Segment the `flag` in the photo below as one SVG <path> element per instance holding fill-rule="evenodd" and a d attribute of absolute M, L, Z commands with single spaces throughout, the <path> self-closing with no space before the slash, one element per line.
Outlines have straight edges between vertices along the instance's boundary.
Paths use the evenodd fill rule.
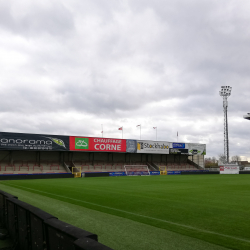
<path fill-rule="evenodd" d="M 158 127 L 153 127 L 153 129 L 156 129 Z"/>
<path fill-rule="evenodd" d="M 138 125 L 136 127 L 140 126 L 142 125 Z"/>
<path fill-rule="evenodd" d="M 119 127 L 121 128 L 118 128 L 118 130 L 123 130 L 123 127 Z"/>

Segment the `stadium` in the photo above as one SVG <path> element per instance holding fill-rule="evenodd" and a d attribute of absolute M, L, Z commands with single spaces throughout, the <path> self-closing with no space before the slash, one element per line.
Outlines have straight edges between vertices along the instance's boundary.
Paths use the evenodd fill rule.
<path fill-rule="evenodd" d="M 22 178 L 27 174 L 47 174 L 78 173 L 82 173 L 88 177 L 90 173 L 94 176 L 143 175 L 157 175 L 161 171 L 166 174 L 180 174 L 180 171 L 196 171 L 204 169 L 204 156 L 206 152 L 205 144 L 183 143 L 117 139 L 74 136 L 48 135 L 20 134 L 12 133 L 0 133 L 0 146 L 1 150 L 0 154 L 1 160 L 0 172 L 5 178 L 18 178 L 11 175 L 22 174 Z"/>
<path fill-rule="evenodd" d="M 0 137 L 0 214 L 2 246 L 8 249 L 142 249 L 250 249 L 249 210 L 249 198 L 246 191 L 249 187 L 249 176 L 239 171 L 240 175 L 221 175 L 215 171 L 207 171 L 204 167 L 206 144 L 158 141 L 135 140 L 76 136 L 12 133 L 1 132 Z"/>

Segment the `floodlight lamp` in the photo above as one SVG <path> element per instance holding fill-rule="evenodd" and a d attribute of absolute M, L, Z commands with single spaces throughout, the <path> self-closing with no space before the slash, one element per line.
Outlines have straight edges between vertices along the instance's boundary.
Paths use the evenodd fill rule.
<path fill-rule="evenodd" d="M 231 91 L 232 87 L 228 86 L 221 86 L 221 91 L 219 91 L 220 96 L 230 96 L 231 95 Z"/>

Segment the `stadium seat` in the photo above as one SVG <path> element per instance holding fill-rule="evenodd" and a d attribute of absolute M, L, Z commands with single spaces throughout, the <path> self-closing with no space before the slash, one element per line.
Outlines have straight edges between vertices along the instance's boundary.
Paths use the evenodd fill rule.
<path fill-rule="evenodd" d="M 8 164 L 6 165 L 5 166 L 5 171 L 11 170 L 12 171 L 13 171 L 13 167 L 14 168 L 12 164 Z"/>
<path fill-rule="evenodd" d="M 54 162 L 50 164 L 50 170 L 54 170 L 52 169 L 57 170 L 55 169 L 59 170 L 60 165 L 58 163 Z"/>

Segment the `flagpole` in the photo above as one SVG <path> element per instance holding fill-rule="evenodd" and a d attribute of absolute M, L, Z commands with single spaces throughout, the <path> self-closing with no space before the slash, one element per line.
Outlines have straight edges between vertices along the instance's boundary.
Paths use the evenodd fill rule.
<path fill-rule="evenodd" d="M 102 128 L 102 139 L 103 137 L 103 124 L 101 124 Z"/>
<path fill-rule="evenodd" d="M 152 128 L 156 130 L 156 142 L 157 140 L 157 127 L 154 127 Z"/>
<path fill-rule="evenodd" d="M 177 132 L 177 143 L 178 141 L 178 130 Z"/>
<path fill-rule="evenodd" d="M 122 127 L 122 140 L 123 138 L 123 125 Z"/>
<path fill-rule="evenodd" d="M 137 128 L 139 125 L 140 129 L 140 141 L 141 139 L 141 124 L 136 126 Z"/>
<path fill-rule="evenodd" d="M 141 139 L 141 123 L 140 125 L 140 141 Z"/>

